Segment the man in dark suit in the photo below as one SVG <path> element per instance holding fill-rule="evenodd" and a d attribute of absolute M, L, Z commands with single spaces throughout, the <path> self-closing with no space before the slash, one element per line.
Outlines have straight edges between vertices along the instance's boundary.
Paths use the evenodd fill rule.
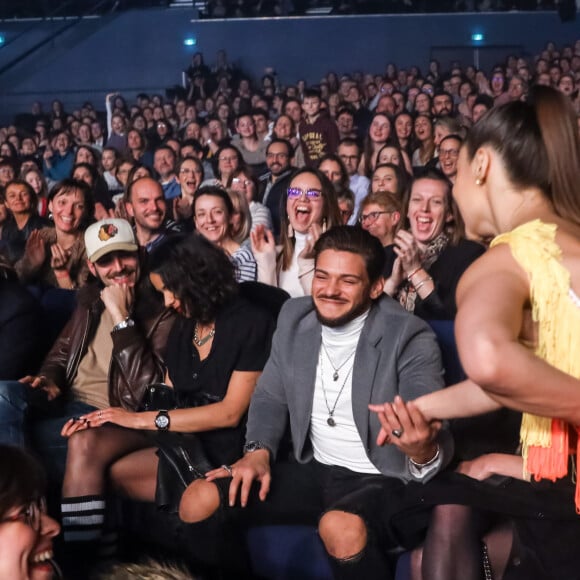
<path fill-rule="evenodd" d="M 396 396 L 409 400 L 443 386 L 440 353 L 434 336 L 425 322 L 404 312 L 397 303 L 383 294 L 382 270 L 384 255 L 380 242 L 361 229 L 346 226 L 333 228 L 321 236 L 315 247 L 315 271 L 311 296 L 288 301 L 281 312 L 269 359 L 259 381 L 250 406 L 244 457 L 233 465 L 210 471 L 207 480 L 192 483 L 182 498 L 180 514 L 185 521 L 200 521 L 220 507 L 220 493 L 233 507 L 239 494 L 251 520 L 255 514 L 272 522 L 319 521 L 319 531 L 337 578 L 390 578 L 386 550 L 396 544 L 388 531 L 385 505 L 395 503 L 407 480 L 427 481 L 449 462 L 452 454 L 452 441 L 448 431 L 430 425 L 416 412 L 390 434 L 399 444 L 380 446 L 376 442 L 381 429 L 379 419 L 367 406 L 394 400 L 396 409 L 405 405 Z M 295 462 L 274 463 L 289 417 Z"/>

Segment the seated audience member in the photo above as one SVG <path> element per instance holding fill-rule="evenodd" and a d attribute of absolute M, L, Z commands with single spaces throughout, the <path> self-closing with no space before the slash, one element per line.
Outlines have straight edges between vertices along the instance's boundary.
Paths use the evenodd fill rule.
<path fill-rule="evenodd" d="M 377 156 L 377 166 L 384 164 L 391 163 L 398 166 L 409 175 L 412 175 L 412 167 L 410 158 L 406 151 L 395 144 L 385 144 L 380 150 Z"/>
<path fill-rule="evenodd" d="M 194 194 L 204 180 L 204 169 L 202 161 L 196 156 L 186 156 L 179 160 L 176 168 L 176 172 L 180 187 L 180 196 L 174 199 L 173 204 L 167 208 L 169 216 L 176 220 L 186 230 L 192 229 L 193 205 Z"/>
<path fill-rule="evenodd" d="M 405 199 L 408 189 L 409 178 L 405 170 L 398 165 L 388 163 L 377 166 L 371 177 L 370 193 L 374 193 L 380 191 L 388 191 L 397 195 L 401 202 Z"/>
<path fill-rule="evenodd" d="M 21 284 L 18 280 L 15 270 L 6 257 L 0 254 L 0 367 L 5 380 L 16 380 L 23 376 L 31 368 L 40 362 L 38 353 L 41 345 L 41 338 L 38 328 L 41 311 L 38 303 L 33 297 Z M 0 434 L 0 441 L 6 440 L 6 435 Z"/>
<path fill-rule="evenodd" d="M 266 143 L 257 136 L 255 121 L 250 113 L 237 116 L 235 125 L 237 133 L 231 140 L 231 145 L 237 148 L 241 153 L 244 163 L 250 167 L 254 174 L 258 175 L 263 172 L 266 159 Z"/>
<path fill-rule="evenodd" d="M 49 224 L 48 220 L 39 216 L 36 211 L 36 197 L 31 186 L 23 180 L 13 180 L 7 184 L 4 194 L 5 207 L 8 211 L 8 217 L 2 228 L 2 243 L 5 253 L 13 263 L 17 261 L 23 256 L 27 240 L 33 231 L 44 227 Z"/>
<path fill-rule="evenodd" d="M 349 176 L 346 168 L 339 156 L 333 153 L 334 154 L 328 154 L 322 157 L 316 165 L 317 169 L 323 173 L 335 187 L 337 190 L 344 189 L 349 187 Z"/>
<path fill-rule="evenodd" d="M 429 114 L 420 114 L 415 118 L 414 127 L 415 135 L 418 145 L 412 156 L 412 167 L 423 167 L 429 163 L 434 157 L 436 149 L 434 141 L 434 131 L 432 122 Z"/>
<path fill-rule="evenodd" d="M 75 155 L 69 134 L 65 131 L 61 131 L 51 140 L 51 144 L 46 146 L 43 156 L 43 172 L 49 181 L 54 182 L 64 179 L 70 176 L 74 162 Z"/>
<path fill-rule="evenodd" d="M 385 251 L 385 268 L 382 275 L 387 279 L 391 274 L 392 268 L 396 258 L 394 242 L 396 234 L 401 224 L 402 208 L 402 202 L 397 195 L 389 191 L 380 190 L 369 194 L 363 201 L 361 205 L 361 212 L 359 218 L 361 227 L 379 240 Z"/>
<path fill-rule="evenodd" d="M 197 232 L 204 237 L 222 249 L 230 259 L 235 267 L 236 280 L 240 282 L 245 281 L 257 281 L 257 265 L 250 249 L 235 241 L 232 234 L 232 220 L 234 212 L 234 207 L 226 190 L 213 186 L 206 186 L 198 189 L 194 196 L 194 220 Z"/>
<path fill-rule="evenodd" d="M 246 202 L 249 206 L 249 210 L 251 215 L 251 229 L 254 230 L 259 224 L 267 229 L 272 230 L 272 218 L 269 209 L 261 203 L 256 200 L 258 186 L 255 178 L 248 168 L 240 168 L 233 172 L 230 179 L 229 190 L 242 194 L 245 198 Z"/>
<path fill-rule="evenodd" d="M 443 116 L 435 120 L 434 125 L 434 143 L 438 153 L 439 146 L 443 138 L 451 134 L 459 135 L 461 138 L 466 132 L 457 119 L 447 116 Z"/>
<path fill-rule="evenodd" d="M 251 233 L 251 245 L 258 267 L 258 281 L 282 288 L 294 297 L 310 294 L 314 269 L 312 250 L 314 244 L 323 231 L 341 223 L 341 219 L 334 188 L 326 176 L 314 169 L 305 168 L 296 172 L 290 180 L 286 194 L 286 201 L 281 218 L 280 247 L 276 245 L 273 233 L 260 227 Z"/>
<path fill-rule="evenodd" d="M 393 123 L 395 131 L 395 136 L 396 143 L 402 152 L 403 151 L 406 155 L 408 161 L 412 153 L 416 146 L 414 139 L 413 128 L 413 118 L 410 113 L 406 111 L 402 111 L 396 115 Z"/>
<path fill-rule="evenodd" d="M 71 177 L 76 180 L 85 182 L 90 189 L 90 194 L 94 202 L 93 217 L 98 220 L 108 217 L 113 217 L 114 204 L 105 181 L 99 173 L 96 166 L 83 162 L 75 165 L 72 170 Z"/>
<path fill-rule="evenodd" d="M 274 235 L 278 240 L 280 233 L 280 211 L 285 198 L 289 182 L 295 171 L 292 166 L 292 158 L 294 153 L 290 141 L 278 139 L 274 139 L 267 145 L 266 156 L 266 163 L 269 171 L 260 177 L 259 192 L 259 198 L 271 213 Z"/>
<path fill-rule="evenodd" d="M 315 89 L 305 89 L 302 105 L 304 116 L 299 126 L 300 141 L 306 167 L 315 167 L 321 158 L 327 154 L 336 153 L 339 142 L 339 138 L 338 129 L 335 122 L 321 111 L 321 101 L 320 92 Z"/>
<path fill-rule="evenodd" d="M 48 186 L 45 178 L 41 171 L 37 168 L 31 168 L 21 172 L 20 178 L 27 182 L 31 186 L 35 193 L 38 201 L 38 215 L 42 217 L 47 217 L 48 213 Z"/>
<path fill-rule="evenodd" d="M 4 157 L 0 156 L 0 189 L 5 188 L 7 184 L 15 179 L 16 175 L 16 162 L 12 158 Z"/>
<path fill-rule="evenodd" d="M 96 150 L 91 147 L 86 145 L 78 146 L 75 152 L 74 163 L 75 166 L 80 163 L 85 163 L 90 165 L 94 167 L 98 172 L 100 165 L 100 154 Z"/>
<path fill-rule="evenodd" d="M 360 210 L 360 204 L 369 191 L 370 181 L 367 177 L 358 173 L 358 169 L 361 159 L 361 149 L 357 141 L 353 139 L 346 138 L 340 141 L 338 149 L 338 155 L 341 159 L 346 169 L 349 176 L 349 188 L 353 193 L 355 197 L 355 203 L 353 213 L 349 221 L 349 225 L 354 225 L 359 214 Z"/>
<path fill-rule="evenodd" d="M 378 240 L 359 228 L 339 225 L 321 236 L 315 246 L 315 272 L 311 296 L 288 301 L 280 314 L 271 353 L 250 404 L 244 457 L 232 465 L 225 464 L 190 485 L 181 500 L 180 517 L 189 523 L 204 520 L 219 509 L 228 518 L 235 503 L 249 510 L 245 516 L 250 522 L 254 513 L 260 514 L 260 521 L 318 523 L 319 534 L 330 557 L 335 578 L 392 579 L 387 553 L 394 545 L 385 525 L 385 513 L 397 506 L 397 498 L 409 480 L 430 480 L 451 458 L 452 442 L 447 431 L 429 427 L 425 422 L 399 429 L 395 436 L 400 437 L 403 451 L 389 445 L 380 448 L 375 443 L 381 424 L 371 419 L 368 403 L 413 393 L 427 393 L 442 387 L 440 354 L 434 336 L 424 322 L 409 316 L 382 293 L 384 252 Z M 288 422 L 293 436 L 295 462 L 273 462 Z"/>
<path fill-rule="evenodd" d="M 92 220 L 94 202 L 88 186 L 82 180 L 66 179 L 53 186 L 48 198 L 48 210 L 52 216 L 53 226 L 32 231 L 26 243 L 24 255 L 16 264 L 15 268 L 21 282 L 30 285 L 50 286 L 67 289 L 75 289 L 86 285 L 90 273 L 87 264 L 83 232 Z"/>
<path fill-rule="evenodd" d="M 180 186 L 176 174 L 176 169 L 177 157 L 174 150 L 170 147 L 166 145 L 162 145 L 155 150 L 154 155 L 153 167 L 159 176 L 159 180 L 162 186 L 164 194 L 166 199 L 170 200 L 179 196 L 180 192 Z"/>
<path fill-rule="evenodd" d="M 378 153 L 383 146 L 392 141 L 391 136 L 391 122 L 389 116 L 384 113 L 375 113 L 372 121 L 370 125 L 365 139 L 363 153 L 358 169 L 359 174 L 363 175 L 370 178 L 377 164 Z"/>
<path fill-rule="evenodd" d="M 337 198 L 337 203 L 339 207 L 341 218 L 341 225 L 347 225 L 351 219 L 353 215 L 355 202 L 353 193 L 349 188 L 343 189 L 337 189 L 335 186 Z"/>
<path fill-rule="evenodd" d="M 413 181 L 405 214 L 410 228 L 398 230 L 394 241 L 397 258 L 393 265 L 391 276 L 385 284 L 385 291 L 398 300 L 406 310 L 426 319 L 453 319 L 456 313 L 455 292 L 462 274 L 472 262 L 484 253 L 484 246 L 464 239 L 463 223 L 451 195 L 451 183 L 437 170 L 427 170 Z"/>
<path fill-rule="evenodd" d="M 116 169 L 115 174 L 116 179 L 121 187 L 121 191 L 124 191 L 127 186 L 129 182 L 128 177 L 130 173 L 138 164 L 133 160 L 128 158 L 119 157 L 115 164 Z"/>
<path fill-rule="evenodd" d="M 148 167 L 153 167 L 153 156 L 149 150 L 146 138 L 142 132 L 135 128 L 131 128 L 127 134 L 127 138 L 128 154 L 136 161 Z"/>
<path fill-rule="evenodd" d="M 252 228 L 252 220 L 248 203 L 245 196 L 241 191 L 227 190 L 233 205 L 233 211 L 231 219 L 231 235 L 233 240 L 238 244 L 248 246 L 250 245 L 249 235 Z"/>
<path fill-rule="evenodd" d="M 166 218 L 167 208 L 167 202 L 164 196 L 162 188 L 158 181 L 150 177 L 141 177 L 129 183 L 124 200 L 127 215 L 133 220 L 136 238 L 139 245 L 149 253 L 164 240 L 170 231 L 175 231 L 174 222 L 169 223 Z"/>
<path fill-rule="evenodd" d="M 116 149 L 120 156 L 127 154 L 127 124 L 125 116 L 118 108 L 116 113 L 114 107 L 114 101 L 118 95 L 117 93 L 113 93 L 106 95 L 105 101 L 107 116 L 107 137 L 106 146 Z"/>
<path fill-rule="evenodd" d="M 239 150 L 229 144 L 220 147 L 213 158 L 214 166 L 213 171 L 215 177 L 208 179 L 202 183 L 202 186 L 217 186 L 225 189 L 233 172 L 244 165 L 243 159 Z"/>
<path fill-rule="evenodd" d="M 150 281 L 164 299 L 166 306 L 178 315 L 168 340 L 165 382 L 174 388 L 176 408 L 135 413 L 118 407 L 104 408 L 70 421 L 64 426 L 63 435 L 70 437 L 66 474 L 63 487 L 63 512 L 74 516 L 76 525 L 68 529 L 64 526 L 65 541 L 78 553 L 91 553 L 103 527 L 95 523 L 93 506 L 98 505 L 101 514 L 104 510 L 107 480 L 110 475 L 114 487 L 130 497 L 149 502 L 155 501 L 160 508 L 176 512 L 185 487 L 175 475 L 165 455 L 158 458 L 151 432 L 158 432 L 164 447 L 186 452 L 193 469 L 192 478 L 201 477 L 210 468 L 236 461 L 242 453 L 246 414 L 255 385 L 268 356 L 273 325 L 272 316 L 239 296 L 233 264 L 219 248 L 202 236 L 170 237 L 152 253 L 150 261 Z"/>
<path fill-rule="evenodd" d="M 60 533 L 60 525 L 47 515 L 44 496 L 45 490 L 45 476 L 40 465 L 32 455 L 20 448 L 6 445 L 0 445 L 0 577 L 5 579 L 22 580 L 49 580 L 61 578 L 60 570 L 53 560 L 53 538 Z"/>
<path fill-rule="evenodd" d="M 102 174 L 112 195 L 119 193 L 120 186 L 116 176 L 117 167 L 116 166 L 116 162 L 119 156 L 115 148 L 109 147 L 105 147 L 102 152 L 101 161 L 101 168 Z"/>
<path fill-rule="evenodd" d="M 459 154 L 463 141 L 462 138 L 456 135 L 449 135 L 441 140 L 439 147 L 439 161 L 441 171 L 450 182 L 454 185 L 457 172 L 457 166 Z"/>
<path fill-rule="evenodd" d="M 31 405 L 38 406 L 32 426 L 33 443 L 41 452 L 51 473 L 56 480 L 63 474 L 67 443 L 60 435 L 61 428 L 68 419 L 93 410 L 114 406 L 135 410 L 140 404 L 146 384 L 163 380 L 163 355 L 173 317 L 150 293 L 148 286 L 139 283 L 141 272 L 137 243 L 129 223 L 118 219 L 107 219 L 89 226 L 85 233 L 88 267 L 96 280 L 79 291 L 75 312 L 42 364 L 38 375 L 24 377 L 18 382 L 0 382 L 0 437 L 10 437 L 10 443 L 24 445 L 28 427 L 26 412 Z"/>
<path fill-rule="evenodd" d="M 273 127 L 272 137 L 271 141 L 275 139 L 288 141 L 291 145 L 293 149 L 293 153 L 291 156 L 292 165 L 299 168 L 304 167 L 305 164 L 301 146 L 297 134 L 295 122 L 288 114 L 281 114 L 276 120 Z M 300 106 L 298 102 L 295 103 L 299 110 L 299 118 L 300 116 Z"/>
<path fill-rule="evenodd" d="M 473 106 L 472 113 L 472 123 L 474 124 L 478 122 L 487 112 L 493 108 L 493 100 L 487 95 L 479 95 L 476 99 Z"/>

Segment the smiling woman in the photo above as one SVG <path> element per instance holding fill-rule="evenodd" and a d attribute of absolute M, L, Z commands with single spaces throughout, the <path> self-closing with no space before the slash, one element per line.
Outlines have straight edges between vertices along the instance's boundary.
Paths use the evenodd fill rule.
<path fill-rule="evenodd" d="M 252 250 L 258 264 L 258 280 L 282 288 L 294 297 L 310 294 L 314 264 L 312 251 L 316 241 L 325 230 L 342 223 L 334 188 L 326 176 L 318 170 L 308 169 L 299 170 L 291 180 L 288 188 L 285 209 L 281 215 L 280 247 L 276 247 L 273 235 L 270 231 L 259 227 L 251 233 Z"/>
<path fill-rule="evenodd" d="M 60 577 L 58 569 L 52 562 L 52 540 L 60 531 L 59 525 L 45 513 L 45 507 L 43 498 L 44 486 L 44 477 L 41 468 L 33 457 L 20 448 L 0 444 L 0 578 L 15 580 L 49 580 Z"/>
<path fill-rule="evenodd" d="M 397 257 L 393 265 L 391 276 L 385 285 L 385 292 L 398 299 L 407 310 L 427 319 L 454 319 L 456 311 L 455 291 L 462 274 L 472 262 L 484 252 L 484 247 L 463 238 L 463 223 L 451 195 L 451 185 L 444 175 L 436 170 L 428 170 L 414 180 L 406 210 L 409 230 L 400 230 L 394 238 L 394 250 Z"/>
<path fill-rule="evenodd" d="M 82 236 L 85 228 L 89 224 L 93 211 L 93 200 L 88 186 L 82 181 L 67 179 L 55 185 L 50 192 L 48 199 L 48 209 L 53 218 L 54 226 L 33 231 L 27 240 L 24 255 L 15 265 L 20 280 L 28 284 L 41 284 L 68 289 L 78 288 L 86 284 L 89 274 L 86 262 L 86 252 Z"/>

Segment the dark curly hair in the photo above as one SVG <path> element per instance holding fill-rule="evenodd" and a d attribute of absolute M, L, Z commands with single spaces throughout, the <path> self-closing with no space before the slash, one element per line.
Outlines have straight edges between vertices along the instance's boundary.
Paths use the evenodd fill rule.
<path fill-rule="evenodd" d="M 238 287 L 235 277 L 235 269 L 225 252 L 198 234 L 170 236 L 149 255 L 149 271 L 160 276 L 166 288 L 172 292 L 182 303 L 187 316 L 203 324 L 213 321 L 220 309 L 237 295 Z"/>
<path fill-rule="evenodd" d="M 0 448 L 0 518 L 4 517 L 11 509 L 24 505 L 43 496 L 45 487 L 45 478 L 42 468 L 36 459 L 24 449 L 2 444 Z"/>

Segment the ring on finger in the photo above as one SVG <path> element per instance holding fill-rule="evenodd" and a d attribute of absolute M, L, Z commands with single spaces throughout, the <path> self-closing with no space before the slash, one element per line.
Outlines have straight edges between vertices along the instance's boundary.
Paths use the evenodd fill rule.
<path fill-rule="evenodd" d="M 98 415 L 98 419 L 102 419 L 103 417 L 103 415 L 102 411 L 99 411 L 97 417 Z"/>
<path fill-rule="evenodd" d="M 404 430 L 402 429 L 393 429 L 392 431 L 392 435 L 397 438 L 400 439 L 404 432 Z"/>
<path fill-rule="evenodd" d="M 220 467 L 223 469 L 227 472 L 230 477 L 233 476 L 233 471 L 231 466 L 225 464 Z"/>

